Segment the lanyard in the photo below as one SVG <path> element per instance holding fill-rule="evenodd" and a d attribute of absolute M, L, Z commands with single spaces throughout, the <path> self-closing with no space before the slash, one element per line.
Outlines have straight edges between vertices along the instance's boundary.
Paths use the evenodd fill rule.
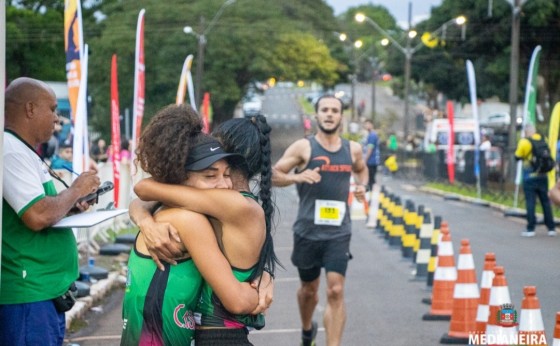
<path fill-rule="evenodd" d="M 55 173 L 51 167 L 37 152 L 34 148 L 16 133 L 12 130 L 8 129 L 6 129 L 3 131 L 10 133 L 20 141 L 26 146 L 34 153 L 38 156 L 40 160 L 44 163 L 47 168 L 48 172 L 50 176 L 63 184 L 67 189 L 69 188 L 68 184 Z"/>

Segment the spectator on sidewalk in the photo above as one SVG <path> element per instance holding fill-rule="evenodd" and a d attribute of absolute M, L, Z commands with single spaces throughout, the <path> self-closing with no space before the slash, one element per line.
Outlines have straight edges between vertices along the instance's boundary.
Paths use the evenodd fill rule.
<path fill-rule="evenodd" d="M 58 152 L 51 161 L 51 169 L 60 169 L 73 170 L 73 161 L 72 163 L 73 155 L 73 149 L 72 144 L 61 144 Z"/>
<path fill-rule="evenodd" d="M 364 126 L 367 132 L 365 147 L 366 153 L 365 151 L 364 159 L 367 164 L 369 175 L 368 185 L 371 192 L 376 182 L 376 174 L 380 159 L 379 140 L 377 133 L 374 129 L 374 125 L 372 121 L 368 119 L 364 121 Z"/>
<path fill-rule="evenodd" d="M 91 158 L 97 163 L 104 163 L 108 161 L 108 150 L 105 139 L 99 138 L 92 146 L 90 152 Z"/>
<path fill-rule="evenodd" d="M 527 229 L 520 234 L 524 237 L 532 237 L 535 235 L 536 219 L 536 210 L 535 212 L 537 197 L 540 201 L 544 215 L 544 221 L 547 228 L 549 236 L 555 236 L 556 234 L 554 221 L 548 193 L 548 180 L 547 173 L 536 173 L 531 163 L 531 159 L 533 156 L 533 144 L 537 141 L 543 140 L 543 136 L 536 132 L 534 125 L 528 124 L 524 127 L 525 138 L 520 138 L 515 154 L 516 160 L 523 160 L 522 174 L 523 176 L 523 188 L 525 196 L 527 216 Z"/>

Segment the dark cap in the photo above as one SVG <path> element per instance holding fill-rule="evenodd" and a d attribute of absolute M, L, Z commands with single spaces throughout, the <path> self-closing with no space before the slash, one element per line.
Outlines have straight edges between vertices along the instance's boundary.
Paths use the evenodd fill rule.
<path fill-rule="evenodd" d="M 186 171 L 198 171 L 206 169 L 219 160 L 229 157 L 237 160 L 241 160 L 245 159 L 241 155 L 233 153 L 228 153 L 224 151 L 220 142 L 216 140 L 215 140 L 198 145 L 191 149 L 185 167 Z"/>

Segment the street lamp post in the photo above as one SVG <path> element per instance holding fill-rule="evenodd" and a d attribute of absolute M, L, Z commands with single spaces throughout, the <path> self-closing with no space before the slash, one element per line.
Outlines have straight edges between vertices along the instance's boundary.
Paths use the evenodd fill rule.
<path fill-rule="evenodd" d="M 406 47 L 404 47 L 386 31 L 382 28 L 372 19 L 361 13 L 357 13 L 355 16 L 355 20 L 361 23 L 366 21 L 370 24 L 385 37 L 405 55 L 405 84 L 404 97 L 405 101 L 404 122 L 403 130 L 405 140 L 408 136 L 409 116 L 410 76 L 411 72 L 411 65 L 413 54 L 423 47 L 423 43 L 419 43 L 416 47 L 411 47 L 411 40 L 418 34 L 413 30 L 409 30 L 407 37 Z M 429 35 L 434 36 L 438 35 L 442 32 L 444 32 L 449 24 L 454 23 L 460 26 L 464 25 L 467 20 L 463 15 L 448 21 L 443 24 Z M 410 15 L 409 17 L 409 28 L 410 26 Z"/>
<path fill-rule="evenodd" d="M 350 75 L 351 83 L 351 105 L 350 103 L 351 111 L 351 120 L 354 121 L 356 120 L 355 107 L 355 87 L 357 76 L 357 69 L 358 59 L 356 56 L 355 49 L 359 49 L 363 46 L 363 42 L 361 40 L 357 40 L 352 43 L 354 49 L 352 49 L 351 54 L 354 61 L 355 68 L 354 73 Z M 339 37 L 340 42 L 347 42 L 348 36 L 344 33 L 333 32 Z"/>
<path fill-rule="evenodd" d="M 206 28 L 205 27 L 205 19 L 202 15 L 200 18 L 200 33 L 195 32 L 191 26 L 185 26 L 183 29 L 184 33 L 194 35 L 198 40 L 197 65 L 195 79 L 195 98 L 197 106 L 201 104 L 202 96 L 202 84 L 204 69 L 205 48 L 207 43 L 206 37 L 215 25 L 226 7 L 233 4 L 237 0 L 226 0 L 216 13 Z"/>

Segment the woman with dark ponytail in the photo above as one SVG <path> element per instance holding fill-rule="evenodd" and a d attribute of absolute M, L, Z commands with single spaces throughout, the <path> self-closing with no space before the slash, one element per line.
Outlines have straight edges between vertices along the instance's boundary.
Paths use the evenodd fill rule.
<path fill-rule="evenodd" d="M 199 190 L 183 186 L 163 184 L 150 179 L 144 179 L 135 186 L 135 191 L 143 201 L 159 201 L 165 204 L 183 207 L 192 211 L 208 215 L 217 233 L 218 243 L 231 266 L 235 277 L 240 281 L 249 282 L 262 276 L 267 278 L 259 282 L 261 288 L 269 285 L 269 277 L 273 278 L 277 260 L 274 250 L 272 236 L 272 219 L 274 208 L 271 193 L 271 168 L 270 129 L 263 115 L 251 118 L 238 118 L 229 120 L 220 125 L 213 134 L 222 144 L 225 151 L 243 156 L 246 160 L 230 162 L 233 190 L 214 189 L 208 190 Z M 197 329 L 195 335 L 196 345 L 224 345 L 228 344 L 251 345 L 247 336 L 247 331 L 250 327 L 261 329 L 264 325 L 264 315 L 234 315 L 226 310 L 212 288 L 204 283 L 200 302 L 197 308 Z M 161 232 L 161 229 L 147 228 L 141 232 Z M 162 234 L 152 235 L 146 238 L 161 239 Z M 258 199 L 252 191 L 251 185 L 258 190 Z"/>
<path fill-rule="evenodd" d="M 275 266 L 278 261 L 274 251 L 272 235 L 272 222 L 274 210 L 274 206 L 271 193 L 272 179 L 270 133 L 271 129 L 263 115 L 249 118 L 237 118 L 231 119 L 221 124 L 212 134 L 215 137 L 222 143 L 226 152 L 239 154 L 246 158 L 247 168 L 239 170 L 246 173 L 245 180 L 252 180 L 257 179 L 259 182 L 259 197 L 261 205 L 265 213 L 266 227 L 266 240 L 260 257 L 258 269 L 262 270 L 264 268 L 274 274 Z"/>

